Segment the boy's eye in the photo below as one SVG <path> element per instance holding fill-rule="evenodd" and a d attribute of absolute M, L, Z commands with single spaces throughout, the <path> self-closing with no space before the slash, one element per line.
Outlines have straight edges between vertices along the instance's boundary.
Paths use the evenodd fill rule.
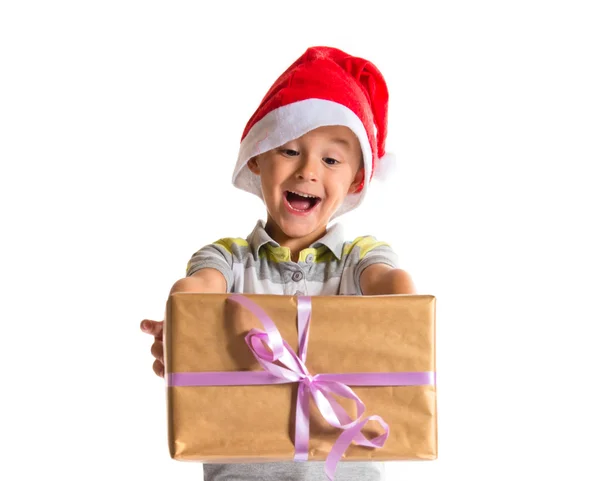
<path fill-rule="evenodd" d="M 295 156 L 299 155 L 299 152 L 292 149 L 282 149 L 282 153 L 288 156 Z"/>
<path fill-rule="evenodd" d="M 334 165 L 340 162 L 335 159 L 331 158 L 323 158 L 324 162 L 329 165 Z"/>

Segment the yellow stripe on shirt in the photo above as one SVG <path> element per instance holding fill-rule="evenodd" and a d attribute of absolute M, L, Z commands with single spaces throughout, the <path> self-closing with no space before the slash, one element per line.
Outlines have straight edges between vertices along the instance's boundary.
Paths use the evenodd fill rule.
<path fill-rule="evenodd" d="M 343 250 L 343 255 L 345 256 L 349 255 L 351 251 L 355 248 L 359 248 L 359 259 L 361 259 L 369 252 L 378 247 L 383 246 L 389 246 L 389 244 L 385 242 L 378 241 L 372 236 L 364 236 L 356 238 L 352 243 L 345 246 Z"/>
<path fill-rule="evenodd" d="M 248 244 L 247 240 L 240 238 L 222 238 L 212 244 L 221 246 L 227 250 L 230 254 L 234 253 L 232 247 L 234 244 L 242 247 L 248 247 Z"/>

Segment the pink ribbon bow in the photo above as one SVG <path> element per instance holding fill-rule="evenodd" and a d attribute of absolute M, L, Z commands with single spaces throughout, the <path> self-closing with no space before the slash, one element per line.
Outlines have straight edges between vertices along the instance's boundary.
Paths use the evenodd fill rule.
<path fill-rule="evenodd" d="M 327 458 L 325 465 L 325 471 L 329 480 L 333 480 L 337 464 L 346 450 L 352 442 L 367 447 L 379 448 L 383 446 L 389 434 L 389 427 L 380 416 L 371 416 L 361 421 L 366 406 L 349 386 L 338 381 L 321 379 L 322 375 L 311 376 L 305 364 L 306 359 L 311 309 L 311 297 L 298 297 L 299 358 L 294 352 L 287 342 L 283 340 L 274 323 L 261 307 L 241 295 L 234 295 L 229 298 L 250 310 L 263 324 L 265 332 L 254 328 L 249 331 L 245 339 L 251 351 L 264 370 L 276 377 L 287 381 L 299 383 L 296 412 L 295 447 L 296 451 L 294 459 L 298 461 L 306 461 L 308 457 L 309 431 L 309 395 L 312 395 L 317 407 L 324 418 L 329 424 L 344 431 L 336 441 Z M 384 433 L 371 440 L 367 439 L 360 431 L 369 420 L 378 421 L 384 429 Z M 334 398 L 334 394 L 354 401 L 357 408 L 357 417 L 353 420 Z"/>

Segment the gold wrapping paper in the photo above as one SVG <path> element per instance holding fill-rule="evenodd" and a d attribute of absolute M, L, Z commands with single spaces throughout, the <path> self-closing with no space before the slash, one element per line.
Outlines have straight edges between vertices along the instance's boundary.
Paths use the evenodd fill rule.
<path fill-rule="evenodd" d="M 319 296 L 311 298 L 312 308 L 306 364 L 311 374 L 325 373 L 435 371 L 435 297 L 428 295 L 391 295 L 387 296 Z M 171 458 L 179 460 L 226 463 L 235 462 L 263 462 L 292 460 L 294 455 L 294 433 L 297 384 L 197 387 L 167 387 L 168 441 Z M 252 327 L 265 329 L 251 312 L 227 298 L 227 294 L 174 293 L 167 300 L 164 335 L 166 373 L 181 372 L 262 370 L 245 343 L 244 337 Z M 366 405 L 365 416 L 379 415 L 390 425 L 390 434 L 383 448 L 377 449 L 351 445 L 341 461 L 435 459 L 437 455 L 436 389 L 434 385 L 412 386 L 351 387 Z M 282 336 L 296 352 L 298 348 L 297 315 L 297 299 L 292 296 L 246 294 L 245 296 L 261 306 L 276 324 Z M 311 400 L 309 460 L 325 460 L 341 431 L 328 425 Z M 363 431 L 368 438 L 383 432 L 378 423 L 370 422 Z M 340 402 L 353 417 L 356 413 L 351 402 Z"/>

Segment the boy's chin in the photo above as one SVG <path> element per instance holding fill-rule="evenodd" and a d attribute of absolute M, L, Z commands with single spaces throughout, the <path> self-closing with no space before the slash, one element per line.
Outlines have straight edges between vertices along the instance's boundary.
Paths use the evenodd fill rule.
<path fill-rule="evenodd" d="M 316 219 L 294 220 L 286 219 L 281 222 L 279 226 L 283 233 L 290 238 L 301 238 L 309 236 L 315 233 L 326 229 L 328 223 L 328 219 Z"/>

